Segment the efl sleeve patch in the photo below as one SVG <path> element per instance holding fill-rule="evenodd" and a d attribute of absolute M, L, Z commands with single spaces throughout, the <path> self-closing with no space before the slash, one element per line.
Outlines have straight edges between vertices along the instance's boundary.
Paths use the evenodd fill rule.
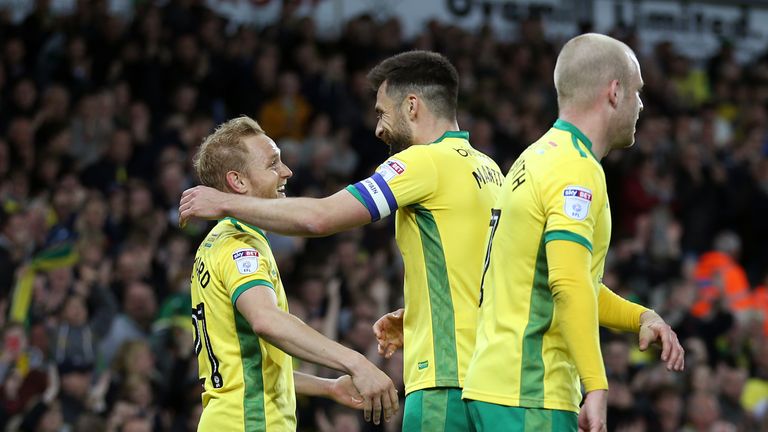
<path fill-rule="evenodd" d="M 399 160 L 394 158 L 390 158 L 381 165 L 377 171 L 380 173 L 385 182 L 389 183 L 388 182 L 395 177 L 404 173 L 406 168 L 406 164 Z"/>
<path fill-rule="evenodd" d="M 564 202 L 564 212 L 569 218 L 580 221 L 585 220 L 589 214 L 590 205 L 592 201 L 592 191 L 586 188 L 578 186 L 569 185 L 563 190 Z"/>
<path fill-rule="evenodd" d="M 233 253 L 232 257 L 240 274 L 246 275 L 255 273 L 259 267 L 259 252 L 254 249 L 238 249 Z"/>

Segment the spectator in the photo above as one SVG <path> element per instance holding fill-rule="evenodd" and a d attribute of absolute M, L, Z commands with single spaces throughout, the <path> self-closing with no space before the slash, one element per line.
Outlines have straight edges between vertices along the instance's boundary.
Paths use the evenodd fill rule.
<path fill-rule="evenodd" d="M 699 295 L 699 301 L 694 304 L 691 313 L 697 317 L 703 317 L 711 313 L 713 302 L 722 302 L 727 310 L 734 314 L 745 311 L 751 307 L 750 286 L 745 271 L 738 263 L 741 246 L 740 239 L 732 232 L 723 232 L 716 237 L 713 250 L 702 255 L 695 270 L 695 277 L 700 288 Z"/>
<path fill-rule="evenodd" d="M 13 285 L 17 268 L 25 259 L 29 257 L 30 236 L 23 212 L 10 213 L 0 210 L 0 292 L 3 298 L 9 298 Z"/>
<path fill-rule="evenodd" d="M 258 119 L 259 123 L 265 125 L 265 130 L 273 139 L 278 141 L 283 138 L 292 138 L 300 141 L 305 136 L 311 111 L 311 107 L 300 92 L 300 84 L 297 75 L 292 72 L 283 72 L 278 79 L 278 94 L 264 105 L 259 112 Z"/>
<path fill-rule="evenodd" d="M 135 280 L 124 287 L 123 311 L 114 317 L 108 332 L 101 343 L 99 349 L 104 362 L 111 363 L 120 346 L 127 341 L 136 340 L 147 340 L 150 335 L 150 329 L 155 316 L 157 306 L 155 295 L 151 288 L 146 284 Z"/>

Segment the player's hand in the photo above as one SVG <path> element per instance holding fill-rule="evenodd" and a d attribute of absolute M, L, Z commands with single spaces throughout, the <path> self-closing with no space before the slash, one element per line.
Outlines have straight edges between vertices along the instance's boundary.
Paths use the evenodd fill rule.
<path fill-rule="evenodd" d="M 666 322 L 658 314 L 650 310 L 645 312 L 641 316 L 641 325 L 639 333 L 639 349 L 644 352 L 651 343 L 657 342 L 661 344 L 662 349 L 661 360 L 666 362 L 667 370 L 674 371 L 682 371 L 684 368 L 684 362 L 685 352 L 678 339 L 676 334 Z"/>
<path fill-rule="evenodd" d="M 378 347 L 378 353 L 388 359 L 394 354 L 396 350 L 403 347 L 403 321 L 404 309 L 401 308 L 396 311 L 387 314 L 377 320 L 373 327 L 374 333 L 377 339 Z"/>
<path fill-rule="evenodd" d="M 344 375 L 332 381 L 329 395 L 331 399 L 340 404 L 351 408 L 360 410 L 364 409 L 364 398 L 358 391 L 354 384 L 351 376 L 347 375 Z"/>
<path fill-rule="evenodd" d="M 182 194 L 179 206 L 179 223 L 180 227 L 184 227 L 188 221 L 193 218 L 208 219 L 218 219 L 226 216 L 225 211 L 225 204 L 234 197 L 231 195 L 206 186 L 196 186 L 186 190 Z"/>
<path fill-rule="evenodd" d="M 360 372 L 356 372 L 352 374 L 352 379 L 355 386 L 364 399 L 364 417 L 367 422 L 373 420 L 374 424 L 379 424 L 382 412 L 383 411 L 385 421 L 389 421 L 399 408 L 399 404 L 397 392 L 391 379 L 383 372 L 377 368 L 366 359 L 361 365 Z"/>
<path fill-rule="evenodd" d="M 585 399 L 578 417 L 578 424 L 579 432 L 607 432 L 607 426 L 606 420 L 607 414 L 607 390 L 594 390 L 586 394 Z"/>

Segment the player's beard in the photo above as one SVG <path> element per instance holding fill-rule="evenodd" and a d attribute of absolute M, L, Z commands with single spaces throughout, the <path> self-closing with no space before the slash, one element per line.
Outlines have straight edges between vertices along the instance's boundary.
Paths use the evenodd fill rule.
<path fill-rule="evenodd" d="M 402 115 L 397 115 L 391 131 L 385 131 L 383 139 L 390 149 L 390 156 L 400 152 L 410 147 L 413 141 L 413 135 L 404 116 Z"/>

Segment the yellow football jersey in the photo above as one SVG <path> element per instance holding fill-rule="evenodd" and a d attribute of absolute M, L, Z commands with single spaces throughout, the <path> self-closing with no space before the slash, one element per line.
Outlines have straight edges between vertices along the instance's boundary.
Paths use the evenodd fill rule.
<path fill-rule="evenodd" d="M 211 231 L 197 250 L 192 276 L 191 294 L 193 323 L 195 327 L 195 348 L 198 360 L 200 378 L 205 382 L 202 396 L 203 410 L 198 429 L 202 431 L 229 432 L 276 430 L 296 430 L 295 401 L 292 361 L 291 357 L 258 336 L 235 306 L 239 296 L 248 289 L 255 287 L 267 287 L 274 290 L 279 309 L 288 312 L 288 304 L 282 283 L 268 241 L 260 230 L 231 218 L 227 218 L 220 221 Z"/>
<path fill-rule="evenodd" d="M 490 229 L 489 255 L 483 277 L 481 305 L 476 349 L 468 372 L 463 394 L 464 398 L 510 406 L 578 411 L 581 398 L 579 377 L 561 333 L 549 285 L 545 243 L 552 240 L 576 241 L 592 253 L 591 272 L 594 291 L 598 294 L 611 232 L 611 219 L 603 169 L 591 151 L 591 142 L 575 126 L 559 119 L 545 135 L 523 152 L 507 174 L 495 209 Z"/>
<path fill-rule="evenodd" d="M 503 179 L 500 169 L 492 159 L 470 146 L 468 132 L 447 132 L 435 142 L 427 145 L 414 145 L 386 160 L 371 177 L 346 188 L 367 207 L 374 221 L 387 216 L 396 210 L 396 240 L 404 260 L 405 272 L 404 291 L 405 305 L 404 328 L 404 379 L 407 393 L 432 387 L 461 387 L 474 346 L 481 274 L 488 220 Z"/>

